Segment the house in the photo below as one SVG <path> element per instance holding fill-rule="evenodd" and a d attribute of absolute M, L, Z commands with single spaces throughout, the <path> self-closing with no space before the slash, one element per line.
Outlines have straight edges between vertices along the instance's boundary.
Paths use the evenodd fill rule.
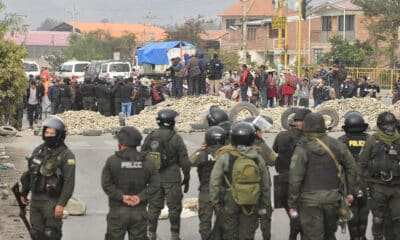
<path fill-rule="evenodd" d="M 28 57 L 32 59 L 36 59 L 40 58 L 44 56 L 55 55 L 60 55 L 69 47 L 69 42 L 70 32 L 63 32 L 41 31 L 30 31 L 26 32 L 21 32 L 16 34 L 6 33 L 4 39 L 14 41 L 18 45 L 24 46 L 28 53 Z"/>
<path fill-rule="evenodd" d="M 146 24 L 115 23 L 91 22 L 64 22 L 59 25 L 53 28 L 52 31 L 66 31 L 70 32 L 75 31 L 79 33 L 86 33 L 99 31 L 103 31 L 109 34 L 114 37 L 118 37 L 129 34 L 134 34 L 136 38 L 136 42 L 144 44 L 144 43 L 161 41 L 165 38 L 167 34 L 165 30 L 157 26 Z"/>
<path fill-rule="evenodd" d="M 353 3 L 349 0 L 342 0 L 340 1 L 322 1 L 316 2 L 320 5 L 314 5 L 311 16 L 301 22 L 301 42 L 300 51 L 303 63 L 311 63 L 321 57 L 324 52 L 329 51 L 330 46 L 329 39 L 333 36 L 340 36 L 350 41 L 358 39 L 364 41 L 370 37 L 366 25 L 366 19 L 361 8 Z M 288 32 L 288 41 L 286 44 L 283 38 L 279 50 L 278 30 L 272 28 L 272 21 L 274 17 L 278 16 L 278 11 L 272 1 L 258 0 L 249 0 L 247 4 L 247 56 L 249 60 L 261 64 L 268 62 L 279 62 L 283 63 L 283 55 L 285 51 L 288 55 L 288 64 L 293 64 L 297 61 L 298 47 L 298 13 L 290 9 L 284 9 L 284 14 L 287 18 Z M 222 21 L 222 30 L 227 32 L 221 39 L 221 49 L 229 51 L 238 51 L 239 53 L 243 51 L 243 2 L 239 1 L 219 14 Z M 285 31 L 283 30 L 283 37 L 285 36 Z"/>

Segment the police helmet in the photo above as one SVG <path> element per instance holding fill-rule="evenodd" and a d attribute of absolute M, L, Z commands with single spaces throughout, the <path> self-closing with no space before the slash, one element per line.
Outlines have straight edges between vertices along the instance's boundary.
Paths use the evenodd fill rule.
<path fill-rule="evenodd" d="M 206 130 L 205 137 L 205 141 L 208 146 L 216 145 L 221 144 L 219 145 L 224 145 L 226 140 L 226 135 L 225 131 L 222 127 L 216 126 L 212 126 Z"/>
<path fill-rule="evenodd" d="M 140 132 L 135 128 L 131 126 L 125 126 L 124 128 L 123 126 L 117 134 L 118 143 L 125 145 L 129 147 L 136 147 L 140 145 L 142 138 L 142 136 Z"/>
<path fill-rule="evenodd" d="M 179 113 L 171 109 L 162 109 L 164 110 L 160 110 L 157 114 L 156 120 L 158 125 L 161 127 L 166 127 L 172 129 L 174 128 L 176 120 L 175 119 L 179 114 Z"/>
<path fill-rule="evenodd" d="M 305 108 L 301 108 L 296 110 L 294 115 L 293 118 L 294 121 L 304 121 L 305 118 L 307 114 L 311 113 L 311 110 Z"/>
<path fill-rule="evenodd" d="M 354 133 L 364 132 L 367 128 L 368 126 L 369 125 L 365 123 L 364 119 L 361 114 L 362 113 L 355 111 L 351 111 L 353 112 L 346 113 L 345 116 L 345 121 L 343 126 L 342 127 L 342 128 L 345 132 Z"/>
<path fill-rule="evenodd" d="M 251 123 L 245 122 L 240 122 L 235 124 L 232 128 L 231 133 L 231 139 L 232 145 L 236 146 L 240 145 L 249 146 L 253 145 L 254 142 L 256 138 L 256 131 L 254 127 Z"/>
<path fill-rule="evenodd" d="M 397 125 L 398 124 L 395 115 L 390 112 L 384 112 L 379 114 L 377 120 L 377 124 L 378 128 L 384 132 L 386 134 L 391 136 L 394 135 Z"/>
<path fill-rule="evenodd" d="M 218 107 L 216 106 L 211 106 L 208 114 L 207 115 L 208 126 L 217 126 L 218 124 L 229 120 L 229 118 L 226 112 Z"/>
<path fill-rule="evenodd" d="M 56 135 L 58 143 L 58 144 L 64 141 L 66 137 L 66 134 L 67 128 L 65 124 L 62 119 L 57 116 L 53 115 L 51 115 L 44 120 L 42 124 L 42 139 L 45 140 L 45 132 L 47 128 L 51 128 L 56 130 Z"/>
<path fill-rule="evenodd" d="M 288 126 L 292 127 L 296 127 L 296 124 L 293 118 L 289 118 L 288 121 Z"/>
<path fill-rule="evenodd" d="M 305 116 L 303 126 L 303 131 L 306 133 L 324 133 L 327 129 L 325 123 L 325 121 L 322 115 L 323 114 L 317 113 L 319 112 L 311 113 L 313 112 L 309 113 Z"/>

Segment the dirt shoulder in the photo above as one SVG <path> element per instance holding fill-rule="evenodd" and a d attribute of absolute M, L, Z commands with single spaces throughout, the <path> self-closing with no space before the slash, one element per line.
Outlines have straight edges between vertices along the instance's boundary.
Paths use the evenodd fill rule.
<path fill-rule="evenodd" d="M 19 216 L 19 208 L 12 193 L 11 188 L 26 169 L 25 156 L 29 155 L 31 150 L 29 149 L 24 149 L 13 147 L 13 141 L 17 137 L 0 137 L 0 147 L 4 147 L 6 156 L 10 158 L 2 158 L 0 155 L 0 166 L 4 166 L 5 163 L 9 163 L 15 166 L 15 168 L 0 169 L 0 219 L 0 240 L 30 239 L 29 234 Z"/>

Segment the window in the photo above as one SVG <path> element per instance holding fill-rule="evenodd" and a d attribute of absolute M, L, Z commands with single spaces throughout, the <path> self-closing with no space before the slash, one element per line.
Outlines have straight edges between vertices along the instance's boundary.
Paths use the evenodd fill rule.
<path fill-rule="evenodd" d="M 73 66 L 74 65 L 62 65 L 60 70 L 62 71 L 60 72 L 72 72 Z"/>
<path fill-rule="evenodd" d="M 354 31 L 355 28 L 354 23 L 354 19 L 355 19 L 354 15 L 346 15 L 345 22 L 345 31 Z M 339 16 L 338 26 L 338 30 L 341 31 L 343 31 L 343 15 L 341 16 Z"/>
<path fill-rule="evenodd" d="M 36 64 L 28 63 L 24 63 L 24 67 L 26 72 L 28 72 L 39 71 L 38 66 Z"/>
<path fill-rule="evenodd" d="M 226 19 L 226 29 L 229 29 L 230 26 L 234 26 L 235 24 L 235 19 Z"/>
<path fill-rule="evenodd" d="M 85 72 L 85 70 L 88 65 L 89 64 L 84 63 L 82 64 L 76 64 L 75 67 L 75 72 Z"/>
<path fill-rule="evenodd" d="M 130 70 L 129 64 L 123 63 L 112 63 L 114 64 L 110 64 L 110 72 L 129 72 Z"/>
<path fill-rule="evenodd" d="M 329 16 L 323 16 L 322 19 L 322 31 L 330 31 L 332 30 L 332 26 L 331 17 Z"/>
<path fill-rule="evenodd" d="M 248 28 L 247 31 L 247 40 L 252 41 L 250 40 L 255 40 L 256 38 L 256 28 L 252 27 L 254 28 Z"/>
<path fill-rule="evenodd" d="M 323 54 L 323 49 L 321 48 L 315 48 L 314 50 L 313 48 L 314 63 L 318 63 L 321 58 L 322 58 Z"/>
<path fill-rule="evenodd" d="M 108 64 L 103 64 L 101 70 L 102 73 L 106 73 L 107 72 L 107 68 Z"/>

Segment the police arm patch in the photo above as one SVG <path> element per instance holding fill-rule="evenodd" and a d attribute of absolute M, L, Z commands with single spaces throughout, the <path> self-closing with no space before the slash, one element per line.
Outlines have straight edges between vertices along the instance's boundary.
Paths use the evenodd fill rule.
<path fill-rule="evenodd" d="M 68 159 L 67 162 L 68 165 L 75 165 L 75 159 Z"/>

